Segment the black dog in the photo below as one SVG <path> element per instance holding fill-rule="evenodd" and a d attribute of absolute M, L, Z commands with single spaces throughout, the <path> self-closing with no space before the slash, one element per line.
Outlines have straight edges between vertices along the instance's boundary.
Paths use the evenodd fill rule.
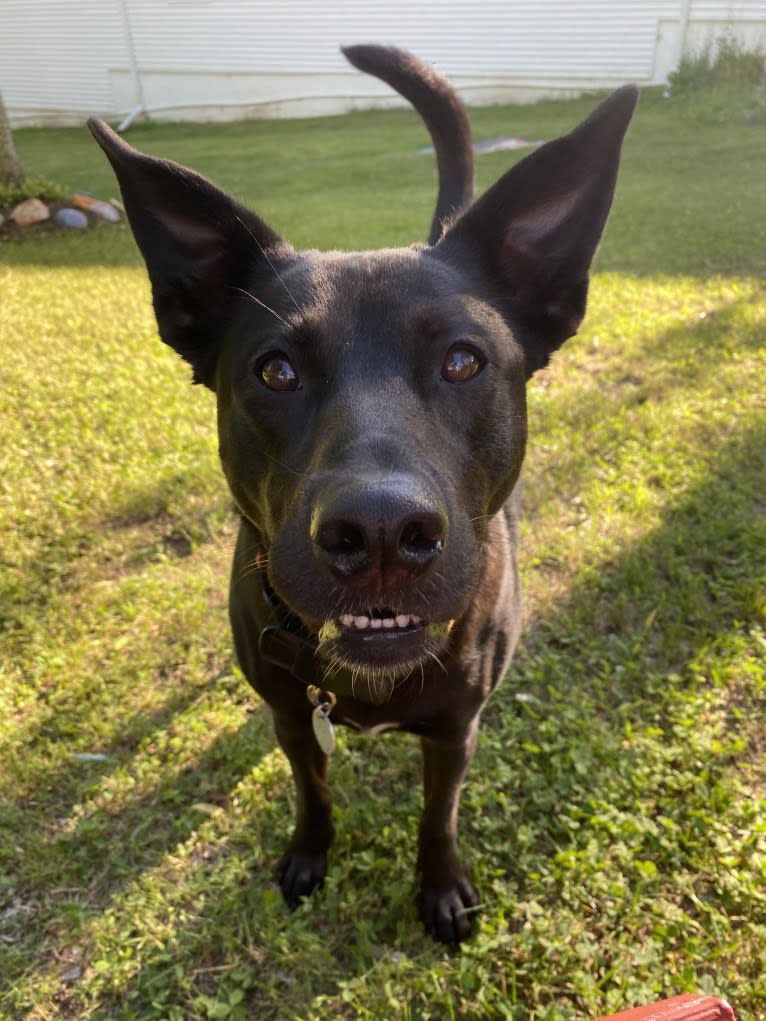
<path fill-rule="evenodd" d="M 357 253 L 296 252 L 260 219 L 194 172 L 133 150 L 99 120 L 89 124 L 116 172 L 133 232 L 148 266 L 160 335 L 193 367 L 194 379 L 216 391 L 221 462 L 242 519 L 233 567 L 229 607 L 237 653 L 246 677 L 272 708 L 277 736 L 293 768 L 298 800 L 296 827 L 280 866 L 281 889 L 290 906 L 322 883 L 333 832 L 326 770 L 336 722 L 365 730 L 403 729 L 422 739 L 425 800 L 419 835 L 420 915 L 436 939 L 452 943 L 466 938 L 477 896 L 458 858 L 456 839 L 460 787 L 473 754 L 481 709 L 508 667 L 519 633 L 519 586 L 515 556 L 519 478 L 526 440 L 525 382 L 578 327 L 585 311 L 589 267 L 611 206 L 623 136 L 637 100 L 633 86 L 618 90 L 569 135 L 544 145 L 513 168 L 472 205 L 472 143 L 465 111 L 446 80 L 402 51 L 363 45 L 344 52 L 354 65 L 389 82 L 416 107 L 433 135 L 441 185 L 428 246 Z"/>

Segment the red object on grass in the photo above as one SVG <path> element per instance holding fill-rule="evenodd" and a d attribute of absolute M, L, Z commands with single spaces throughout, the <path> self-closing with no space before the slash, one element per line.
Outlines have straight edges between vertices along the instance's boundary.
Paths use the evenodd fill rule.
<path fill-rule="evenodd" d="M 698 994 L 685 994 L 649 1005 L 633 1008 L 617 1014 L 598 1018 L 593 1021 L 737 1021 L 730 1005 L 724 999 Z"/>

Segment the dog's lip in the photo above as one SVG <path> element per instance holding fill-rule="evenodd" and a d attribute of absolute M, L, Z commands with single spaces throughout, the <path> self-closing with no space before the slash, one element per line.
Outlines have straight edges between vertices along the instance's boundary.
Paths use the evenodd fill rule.
<path fill-rule="evenodd" d="M 403 666 L 410 668 L 422 660 L 428 641 L 426 626 L 422 624 L 417 626 L 397 627 L 374 627 L 350 628 L 340 626 L 328 646 L 332 658 L 352 668 L 371 669 L 399 671 Z"/>

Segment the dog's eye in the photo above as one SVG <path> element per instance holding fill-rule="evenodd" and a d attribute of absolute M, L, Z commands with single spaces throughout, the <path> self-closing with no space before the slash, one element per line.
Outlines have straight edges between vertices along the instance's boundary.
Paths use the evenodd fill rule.
<path fill-rule="evenodd" d="M 483 369 L 485 362 L 484 358 L 473 348 L 465 345 L 455 345 L 448 352 L 442 365 L 441 372 L 442 378 L 449 382 L 456 383 L 466 382 L 474 377 Z"/>
<path fill-rule="evenodd" d="M 296 370 L 288 358 L 284 354 L 269 354 L 257 367 L 256 371 L 259 378 L 266 387 L 273 391 L 281 392 L 294 391 L 298 389 L 300 385 Z"/>

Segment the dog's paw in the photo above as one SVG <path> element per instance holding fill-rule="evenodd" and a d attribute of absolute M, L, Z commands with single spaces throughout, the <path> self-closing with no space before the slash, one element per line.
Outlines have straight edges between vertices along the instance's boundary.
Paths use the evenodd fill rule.
<path fill-rule="evenodd" d="M 472 918 L 480 901 L 470 881 L 465 877 L 459 877 L 453 885 L 447 888 L 434 888 L 423 886 L 420 895 L 420 918 L 430 935 L 440 942 L 451 944 L 456 944 L 468 938 L 472 931 Z"/>
<path fill-rule="evenodd" d="M 327 861 L 327 856 L 324 852 L 317 854 L 303 854 L 296 852 L 288 851 L 279 862 L 277 876 L 283 896 L 289 908 L 293 910 L 297 907 L 302 899 L 308 896 L 316 889 L 321 886 L 326 875 Z"/>

